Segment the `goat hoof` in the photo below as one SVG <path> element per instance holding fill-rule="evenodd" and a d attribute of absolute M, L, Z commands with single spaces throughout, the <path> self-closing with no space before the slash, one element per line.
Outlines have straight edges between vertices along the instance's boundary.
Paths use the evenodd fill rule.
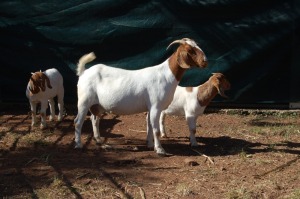
<path fill-rule="evenodd" d="M 164 149 L 156 149 L 156 152 L 158 156 L 166 157 L 165 156 L 167 155 Z"/>
<path fill-rule="evenodd" d="M 75 144 L 74 150 L 75 149 L 82 149 L 83 145 L 82 147 L 82 144 Z"/>
<path fill-rule="evenodd" d="M 189 145 L 193 148 L 198 148 L 199 147 L 198 143 L 192 143 Z"/>
<path fill-rule="evenodd" d="M 161 134 L 161 138 L 168 138 L 166 134 Z"/>

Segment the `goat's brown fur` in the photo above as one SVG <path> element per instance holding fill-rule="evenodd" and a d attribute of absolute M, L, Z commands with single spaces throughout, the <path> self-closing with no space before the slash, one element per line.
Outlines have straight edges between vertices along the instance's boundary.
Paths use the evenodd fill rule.
<path fill-rule="evenodd" d="M 207 62 L 203 63 L 204 54 L 200 49 L 196 48 L 193 47 L 187 44 L 183 44 L 178 47 L 178 48 L 176 52 L 172 54 L 169 60 L 169 66 L 177 81 L 180 81 L 186 69 L 190 68 L 190 66 L 195 66 L 197 65 L 202 67 L 203 68 L 207 66 Z"/>
<path fill-rule="evenodd" d="M 199 104 L 202 106 L 207 106 L 214 97 L 219 93 L 221 96 L 226 97 L 227 97 L 224 93 L 225 90 L 229 90 L 231 85 L 224 75 L 220 73 L 213 73 L 213 76 L 210 77 L 208 81 L 198 87 L 198 92 L 197 96 Z"/>
<path fill-rule="evenodd" d="M 101 115 L 100 105 L 99 104 L 95 104 L 90 107 L 90 111 L 93 115 L 98 116 L 100 117 Z"/>
<path fill-rule="evenodd" d="M 48 88 L 52 89 L 49 78 L 42 72 L 36 72 L 34 73 L 33 73 L 29 81 L 30 86 L 29 89 L 32 94 L 36 94 L 41 91 L 39 90 L 45 91 L 46 87 L 45 86 L 45 80 Z"/>

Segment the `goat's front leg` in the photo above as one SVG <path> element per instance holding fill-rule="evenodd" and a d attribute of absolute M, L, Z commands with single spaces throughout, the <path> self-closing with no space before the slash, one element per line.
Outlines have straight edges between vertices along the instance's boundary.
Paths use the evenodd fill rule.
<path fill-rule="evenodd" d="M 32 126 L 36 125 L 37 121 L 36 114 L 36 109 L 37 103 L 33 102 L 30 102 L 31 110 L 32 121 L 31 126 Z"/>
<path fill-rule="evenodd" d="M 46 111 L 48 107 L 48 104 L 46 99 L 45 101 L 41 101 L 41 111 L 40 109 L 41 122 L 40 129 L 45 129 L 47 127 L 46 120 Z"/>
<path fill-rule="evenodd" d="M 196 121 L 197 117 L 193 116 L 186 116 L 186 119 L 188 124 L 190 135 L 190 143 L 192 147 L 197 147 L 198 145 L 198 144 L 195 137 L 196 131 Z"/>
<path fill-rule="evenodd" d="M 148 148 L 152 148 L 154 147 L 153 136 L 153 131 L 150 121 L 150 115 L 148 111 L 146 118 L 147 128 L 147 146 Z"/>
<path fill-rule="evenodd" d="M 162 146 L 161 145 L 159 138 L 160 134 L 159 127 L 159 119 L 161 112 L 160 110 L 155 109 L 151 109 L 149 113 L 150 120 L 150 124 L 152 128 L 153 132 L 154 142 L 154 149 L 158 155 L 166 155 L 166 153 Z"/>
<path fill-rule="evenodd" d="M 165 124 L 164 126 L 165 118 L 166 115 L 164 111 L 162 111 L 160 115 L 159 123 L 160 127 L 161 136 L 162 138 L 166 138 L 167 136 L 165 129 Z"/>
<path fill-rule="evenodd" d="M 64 90 L 63 88 L 59 88 L 61 89 L 57 96 L 58 106 L 59 112 L 58 117 L 58 121 L 62 121 L 63 117 L 64 107 L 64 100 L 63 102 L 64 94 Z"/>
<path fill-rule="evenodd" d="M 94 137 L 96 141 L 97 144 L 102 144 L 101 141 L 100 136 L 100 132 L 99 128 L 100 118 L 98 116 L 91 114 L 90 118 L 92 122 L 93 131 Z"/>
<path fill-rule="evenodd" d="M 53 98 L 52 98 L 48 100 L 49 102 L 50 109 L 50 113 L 49 120 L 52 121 L 54 120 L 55 114 L 55 103 Z"/>

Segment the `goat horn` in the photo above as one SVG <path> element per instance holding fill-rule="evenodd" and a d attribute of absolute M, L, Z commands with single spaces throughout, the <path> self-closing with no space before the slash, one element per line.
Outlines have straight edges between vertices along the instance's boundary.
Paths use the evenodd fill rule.
<path fill-rule="evenodd" d="M 174 41 L 170 44 L 169 45 L 167 48 L 167 49 L 172 45 L 176 43 L 183 44 L 187 43 L 185 41 L 181 39 L 182 40 L 176 40 Z"/>

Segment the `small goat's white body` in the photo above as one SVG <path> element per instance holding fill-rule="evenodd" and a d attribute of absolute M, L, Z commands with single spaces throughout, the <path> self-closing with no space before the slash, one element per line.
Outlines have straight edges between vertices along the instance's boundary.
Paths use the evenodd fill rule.
<path fill-rule="evenodd" d="M 51 89 L 47 87 L 45 91 L 40 91 L 36 94 L 32 94 L 29 88 L 30 88 L 30 84 L 28 83 L 26 91 L 26 95 L 29 100 L 30 106 L 31 106 L 32 118 L 32 125 L 35 125 L 37 120 L 36 117 L 36 107 L 38 103 L 41 103 L 41 108 L 40 112 L 41 116 L 41 127 L 42 129 L 46 127 L 46 123 L 45 119 L 46 115 L 46 110 L 48 107 L 48 100 L 49 102 L 51 115 L 50 116 L 50 121 L 54 119 L 55 115 L 55 106 L 53 98 L 57 95 L 59 111 L 58 120 L 59 121 L 61 121 L 63 117 L 63 108 L 64 104 L 63 100 L 64 96 L 63 77 L 62 76 L 57 69 L 53 68 L 47 70 L 43 72 L 49 79 L 52 87 Z"/>
<path fill-rule="evenodd" d="M 184 115 L 187 121 L 190 133 L 190 140 L 191 146 L 198 146 L 195 136 L 196 130 L 196 123 L 198 116 L 203 114 L 207 106 L 216 95 L 219 94 L 223 97 L 227 98 L 223 91 L 230 89 L 230 83 L 222 73 L 213 73 L 213 75 L 203 84 L 199 86 L 195 87 L 185 87 L 177 86 L 174 95 L 173 100 L 166 110 L 162 111 L 160 118 L 160 129 L 162 137 L 166 137 L 166 135 L 164 123 L 165 115 Z"/>
<path fill-rule="evenodd" d="M 187 121 L 190 133 L 190 140 L 191 146 L 196 146 L 198 145 L 195 137 L 196 127 L 196 121 L 198 117 L 198 116 L 202 115 L 206 107 L 207 106 L 201 106 L 198 101 L 197 96 L 198 91 L 198 87 L 193 87 L 193 91 L 187 91 L 185 87 L 177 86 L 176 91 L 175 91 L 173 100 L 166 110 L 162 111 L 160 118 L 160 127 L 161 135 L 162 137 L 166 137 L 165 127 L 164 123 L 165 115 L 170 115 L 185 116 L 185 117 Z"/>
<path fill-rule="evenodd" d="M 85 64 L 95 59 L 95 55 L 92 53 L 85 55 L 79 60 L 77 71 L 79 77 L 78 86 L 78 114 L 75 120 L 75 148 L 81 148 L 81 130 L 86 114 L 90 110 L 92 114 L 91 118 L 93 127 L 94 137 L 98 143 L 100 139 L 99 118 L 103 112 L 111 112 L 120 115 L 125 115 L 146 112 L 150 112 L 147 116 L 147 135 L 148 147 L 153 147 L 158 154 L 166 154 L 160 143 L 158 134 L 160 134 L 159 125 L 159 118 L 162 110 L 166 109 L 171 102 L 176 88 L 185 70 L 192 66 L 204 67 L 208 64 L 204 53 L 193 40 L 185 39 L 175 41 L 170 44 L 179 43 L 181 44 L 175 53 L 164 62 L 155 66 L 148 67 L 138 70 L 126 70 L 112 67 L 101 64 L 94 65 L 90 68 L 85 70 Z"/>

